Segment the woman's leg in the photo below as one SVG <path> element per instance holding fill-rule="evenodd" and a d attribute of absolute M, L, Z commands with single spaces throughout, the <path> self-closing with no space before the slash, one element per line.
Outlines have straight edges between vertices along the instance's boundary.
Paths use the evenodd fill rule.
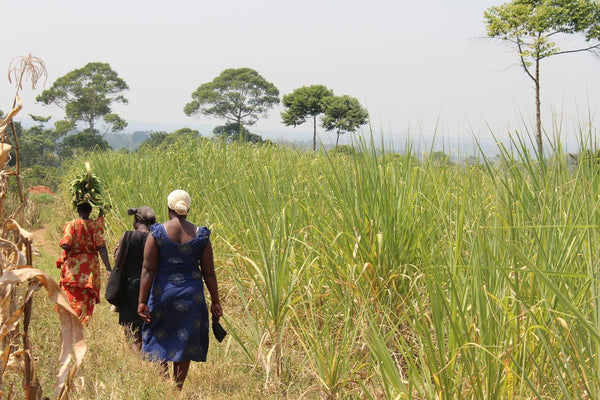
<path fill-rule="evenodd" d="M 86 289 L 82 292 L 84 292 L 84 299 L 83 301 L 84 305 L 83 307 L 85 316 L 81 317 L 82 323 L 86 324 L 92 316 L 96 302 L 96 299 L 89 290 Z"/>
<path fill-rule="evenodd" d="M 134 336 L 134 340 L 133 345 L 136 350 L 140 352 L 141 352 L 142 344 L 142 335 L 141 328 L 133 328 L 134 330 L 133 334 Z"/>
<path fill-rule="evenodd" d="M 125 324 L 124 327 L 125 335 L 127 340 L 131 345 L 131 349 L 137 352 L 141 352 L 142 344 L 142 338 L 141 329 L 133 324 Z"/>
<path fill-rule="evenodd" d="M 189 369 L 190 362 L 188 359 L 187 361 L 177 362 L 173 362 L 173 372 L 174 370 L 173 377 L 178 389 L 181 390 Z"/>

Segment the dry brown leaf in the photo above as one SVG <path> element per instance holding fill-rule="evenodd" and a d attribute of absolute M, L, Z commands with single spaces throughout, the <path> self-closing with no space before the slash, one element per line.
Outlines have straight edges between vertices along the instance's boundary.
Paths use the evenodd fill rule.
<path fill-rule="evenodd" d="M 7 365 L 6 370 L 11 372 L 21 374 L 19 375 L 24 375 L 25 371 L 25 367 L 23 359 L 24 350 L 20 350 L 10 354 L 9 361 Z"/>
<path fill-rule="evenodd" d="M 4 164 L 8 161 L 12 147 L 10 144 L 6 143 L 0 143 L 0 166 L 4 166 Z"/>
<path fill-rule="evenodd" d="M 6 321 L 3 321 L 0 331 L 0 340 L 2 340 L 9 334 L 15 330 L 19 323 L 20 318 L 23 313 L 22 307 L 16 310 Z"/>
<path fill-rule="evenodd" d="M 0 356 L 0 383 L 1 381 L 9 361 L 11 349 L 12 349 L 12 345 L 8 344 L 5 348 Z"/>
<path fill-rule="evenodd" d="M 2 121 L 0 121 L 0 135 L 6 134 L 5 133 L 6 129 L 14 117 L 22 108 L 22 101 L 18 95 L 15 96 L 15 101 L 16 105 Z"/>
<path fill-rule="evenodd" d="M 3 237 L 7 238 L 12 234 L 17 241 L 16 243 L 20 250 L 22 250 L 22 245 L 26 242 L 30 242 L 33 238 L 33 234 L 30 232 L 22 228 L 16 221 L 11 219 L 8 219 L 4 221 L 2 228 Z"/>
<path fill-rule="evenodd" d="M 61 324 L 61 333 L 60 337 L 61 341 L 59 360 L 61 366 L 58 375 L 58 379 L 56 384 L 54 398 L 59 398 L 65 386 L 69 372 L 69 365 L 72 358 L 74 358 L 75 364 L 75 369 L 79 367 L 87 350 L 87 346 L 84 339 L 83 326 L 76 314 L 71 308 L 66 298 L 58 285 L 49 275 L 42 271 L 28 266 L 18 266 L 17 268 L 5 271 L 0 278 L 0 287 L 6 285 L 17 284 L 34 279 L 46 288 L 50 300 L 56 304 Z"/>

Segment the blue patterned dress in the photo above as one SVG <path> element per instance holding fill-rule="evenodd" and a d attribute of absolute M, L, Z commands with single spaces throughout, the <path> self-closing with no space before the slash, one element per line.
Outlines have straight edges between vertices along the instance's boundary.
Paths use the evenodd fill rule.
<path fill-rule="evenodd" d="M 142 353 L 152 360 L 175 362 L 188 361 L 206 361 L 209 339 L 208 309 L 205 302 L 202 277 L 199 265 L 199 259 L 209 239 L 210 231 L 205 227 L 199 227 L 195 237 L 186 243 L 180 244 L 170 241 L 163 224 L 154 224 L 150 229 L 158 247 L 158 266 L 151 289 L 148 304 L 152 322 L 143 326 L 142 332 L 143 342 Z"/>

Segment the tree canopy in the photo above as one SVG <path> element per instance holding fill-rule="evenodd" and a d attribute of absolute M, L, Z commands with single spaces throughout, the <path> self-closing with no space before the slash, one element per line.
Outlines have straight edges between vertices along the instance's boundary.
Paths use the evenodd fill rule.
<path fill-rule="evenodd" d="M 313 151 L 316 151 L 316 140 L 317 116 L 323 114 L 325 110 L 327 100 L 333 96 L 333 91 L 322 85 L 312 85 L 307 87 L 305 86 L 296 89 L 291 93 L 284 96 L 282 102 L 285 109 L 281 114 L 283 123 L 288 126 L 297 126 L 304 123 L 307 117 L 312 117 L 313 121 Z"/>
<path fill-rule="evenodd" d="M 190 144 L 202 137 L 199 132 L 200 131 L 185 127 L 177 130 L 171 133 L 168 133 L 163 131 L 151 132 L 149 137 L 138 147 L 138 151 L 143 151 L 148 149 L 161 148 L 165 148 L 178 142 L 182 142 Z"/>
<path fill-rule="evenodd" d="M 55 153 L 58 146 L 57 143 L 62 135 L 59 131 L 45 128 L 45 124 L 51 119 L 51 116 L 45 117 L 29 114 L 32 120 L 38 123 L 23 132 L 18 136 L 21 160 L 22 167 L 29 167 L 34 165 L 47 166 L 57 166 L 59 161 Z"/>
<path fill-rule="evenodd" d="M 527 75 L 533 80 L 535 88 L 536 106 L 536 139 L 539 158 L 543 158 L 540 97 L 540 61 L 551 56 L 580 52 L 591 52 L 597 54 L 600 48 L 600 6 L 595 0 L 514 0 L 499 6 L 491 7 L 484 13 L 488 36 L 506 41 L 514 45 L 522 67 Z M 563 40 L 576 33 L 583 40 L 579 42 Z M 560 40 L 570 47 L 562 49 L 559 45 Z"/>
<path fill-rule="evenodd" d="M 261 143 L 263 138 L 259 135 L 251 133 L 247 128 L 236 123 L 227 123 L 224 125 L 218 126 L 213 129 L 213 134 L 218 138 L 233 142 L 236 141 L 246 141 L 252 143 Z"/>
<path fill-rule="evenodd" d="M 59 155 L 63 158 L 68 158 L 73 156 L 73 153 L 79 151 L 106 150 L 110 149 L 108 142 L 101 136 L 94 132 L 90 132 L 89 130 L 84 130 L 84 131 L 64 137 L 59 146 Z"/>
<path fill-rule="evenodd" d="M 279 103 L 279 90 L 271 83 L 267 81 L 255 70 L 248 68 L 240 68 L 236 69 L 226 69 L 212 81 L 201 85 L 191 94 L 192 100 L 184 106 L 184 113 L 189 116 L 200 113 L 229 121 L 242 126 L 250 126 L 267 113 L 274 105 Z"/>
<path fill-rule="evenodd" d="M 84 122 L 86 126 L 85 130 L 89 133 L 97 133 L 96 126 L 97 121 L 103 121 L 108 129 L 115 131 L 123 129 L 127 124 L 119 115 L 112 113 L 111 104 L 120 103 L 126 104 L 128 101 L 121 93 L 130 88 L 107 63 L 91 62 L 82 68 L 76 69 L 57 79 L 49 89 L 43 91 L 35 100 L 47 105 L 54 104 L 65 110 L 65 119 L 74 125 L 78 122 Z"/>
<path fill-rule="evenodd" d="M 355 132 L 361 126 L 368 122 L 368 112 L 359 102 L 356 98 L 347 95 L 330 97 L 327 102 L 324 115 L 322 118 L 322 127 L 327 131 L 336 131 L 337 135 L 336 142 L 337 147 L 340 135 L 346 132 Z"/>

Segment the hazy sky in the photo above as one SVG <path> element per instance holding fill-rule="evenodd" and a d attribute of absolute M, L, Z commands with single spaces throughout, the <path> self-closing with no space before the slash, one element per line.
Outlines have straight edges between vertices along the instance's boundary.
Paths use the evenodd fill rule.
<path fill-rule="evenodd" d="M 113 107 L 134 128 L 144 121 L 154 130 L 161 130 L 164 123 L 180 126 L 218 125 L 223 122 L 202 116 L 188 117 L 182 111 L 192 93 L 200 84 L 210 81 L 226 68 L 251 67 L 276 86 L 282 96 L 303 85 L 324 84 L 339 95 L 346 94 L 356 97 L 369 111 L 374 133 L 401 139 L 432 133 L 437 128 L 439 138 L 492 138 L 487 125 L 500 137 L 532 121 L 534 113 L 532 82 L 520 68 L 515 53 L 501 42 L 485 39 L 484 10 L 504 1 L 474 0 L 385 1 L 379 0 L 306 0 L 301 2 L 280 0 L 176 1 L 85 0 L 49 1 L 19 0 L 2 4 L 4 40 L 0 63 L 6 70 L 14 57 L 30 53 L 44 60 L 48 71 L 47 88 L 59 77 L 92 61 L 106 62 L 129 84 L 128 105 Z M 550 58 L 542 63 L 542 98 L 546 125 L 553 119 L 563 121 L 562 134 L 569 137 L 579 121 L 588 121 L 590 111 L 594 120 L 599 99 L 600 61 L 587 54 Z M 285 127 L 280 118 L 281 108 L 277 107 L 250 129 L 254 132 L 274 139 L 288 135 L 310 141 L 311 126 Z M 61 109 L 34 103 L 41 89 L 23 91 L 24 109 L 17 120 L 28 120 L 27 114 L 52 115 L 54 121 L 63 117 Z M 15 88 L 5 80 L 1 87 L 0 109 L 7 111 L 12 103 Z M 200 132 L 210 136 L 212 127 Z"/>

